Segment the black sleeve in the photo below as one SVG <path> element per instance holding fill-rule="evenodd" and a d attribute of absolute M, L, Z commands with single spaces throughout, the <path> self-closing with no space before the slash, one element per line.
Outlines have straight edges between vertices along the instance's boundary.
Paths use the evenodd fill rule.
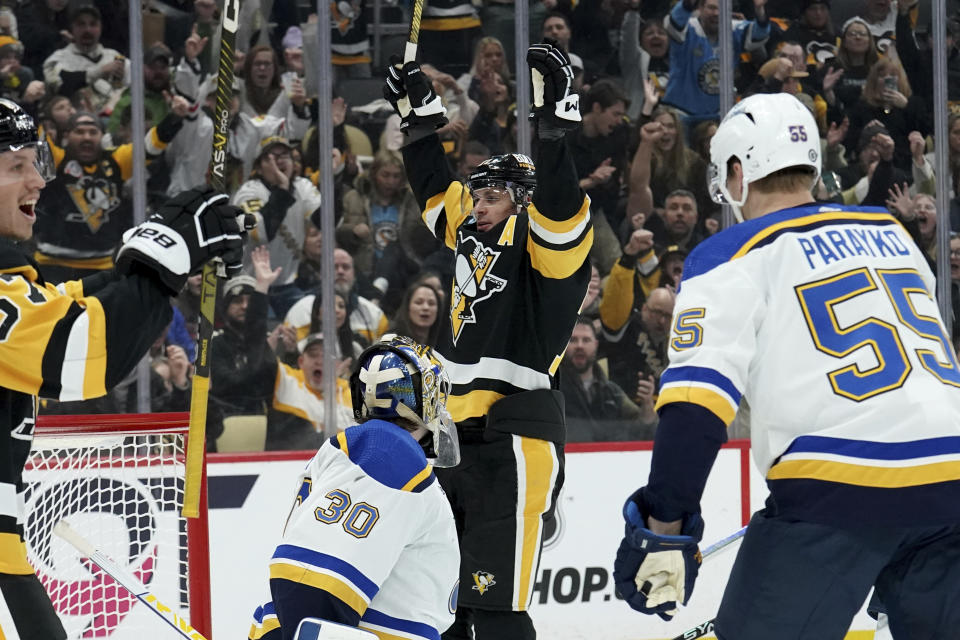
<path fill-rule="evenodd" d="M 533 196 L 533 202 L 537 210 L 547 217 L 554 220 L 568 220 L 580 210 L 584 197 L 579 185 L 579 180 L 572 156 L 569 152 L 565 139 L 555 140 L 539 140 L 537 144 L 537 156 L 535 161 L 537 186 Z"/>
<path fill-rule="evenodd" d="M 71 96 L 81 89 L 88 85 L 86 71 L 69 71 L 63 70 L 60 72 L 61 84 L 59 91 L 59 95 Z"/>
<path fill-rule="evenodd" d="M 455 177 L 449 165 L 437 134 L 434 133 L 406 144 L 402 149 L 405 169 L 409 183 L 421 210 L 425 209 L 427 200 L 437 194 L 445 192 L 450 183 L 454 181 Z"/>
<path fill-rule="evenodd" d="M 288 210 L 295 202 L 295 198 L 291 192 L 279 188 L 268 186 L 270 192 L 270 196 L 266 204 L 261 208 L 260 213 L 263 218 L 266 229 L 268 242 L 272 241 L 285 217 Z"/>
<path fill-rule="evenodd" d="M 120 275 L 113 269 L 99 272 L 93 275 L 87 276 L 81 279 L 84 295 L 95 295 L 100 291 L 113 282 L 120 280 Z"/>

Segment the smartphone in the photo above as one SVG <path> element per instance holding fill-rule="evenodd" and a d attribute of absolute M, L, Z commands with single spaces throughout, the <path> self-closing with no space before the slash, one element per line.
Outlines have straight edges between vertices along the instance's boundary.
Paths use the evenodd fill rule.
<path fill-rule="evenodd" d="M 887 76 L 883 78 L 884 85 L 884 89 L 892 91 L 897 91 L 899 87 L 898 78 L 895 76 Z"/>

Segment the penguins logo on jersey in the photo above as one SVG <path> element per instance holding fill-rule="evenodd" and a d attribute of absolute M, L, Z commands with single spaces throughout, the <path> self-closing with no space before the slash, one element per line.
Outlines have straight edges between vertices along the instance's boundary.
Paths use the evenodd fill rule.
<path fill-rule="evenodd" d="M 491 275 L 492 269 L 500 255 L 500 251 L 495 251 L 485 246 L 474 238 L 461 236 L 460 246 L 468 249 L 469 253 L 458 252 L 456 259 L 455 274 L 451 304 L 451 324 L 453 341 L 455 346 L 465 324 L 476 324 L 475 305 L 489 298 L 505 288 L 507 280 Z M 470 252 L 468 243 L 473 243 L 473 248 Z"/>
<path fill-rule="evenodd" d="M 477 571 L 471 574 L 475 583 L 472 589 L 477 591 L 482 595 L 493 586 L 496 584 L 495 575 L 485 571 Z"/>
<path fill-rule="evenodd" d="M 86 223 L 91 232 L 95 233 L 110 219 L 109 214 L 120 205 L 120 201 L 115 184 L 105 179 L 84 175 L 75 183 L 66 187 L 78 211 L 67 214 L 66 220 L 72 222 L 79 222 Z"/>

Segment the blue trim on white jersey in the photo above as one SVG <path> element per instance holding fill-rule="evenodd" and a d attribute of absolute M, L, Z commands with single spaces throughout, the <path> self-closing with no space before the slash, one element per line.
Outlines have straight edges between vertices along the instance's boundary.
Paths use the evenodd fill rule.
<path fill-rule="evenodd" d="M 423 472 L 428 465 L 423 448 L 405 429 L 387 421 L 377 419 L 373 419 L 344 430 L 350 460 L 376 481 L 391 488 L 400 490 L 412 479 Z M 421 491 L 429 485 L 422 482 L 417 484 Z M 432 472 L 427 479 L 433 476 Z"/>
<path fill-rule="evenodd" d="M 886 443 L 817 436 L 800 436 L 793 441 L 784 455 L 803 452 L 810 453 L 828 453 L 856 458 L 882 460 L 905 460 L 950 454 L 960 454 L 960 437 L 948 436 L 905 442 Z"/>
<path fill-rule="evenodd" d="M 736 224 L 705 239 L 696 246 L 685 260 L 682 280 L 685 281 L 706 273 L 720 265 L 730 261 L 739 250 L 753 238 L 767 228 L 780 223 L 810 215 L 848 212 L 853 213 L 888 213 L 886 209 L 875 207 L 859 207 L 819 204 L 803 206 L 785 209 Z M 773 233 L 756 244 L 751 250 L 767 245 L 786 233 L 802 233 L 821 226 L 843 224 L 848 221 L 834 219 L 815 222 L 807 225 L 786 228 Z M 874 222 L 859 220 L 852 220 L 848 223 L 863 224 L 896 224 L 895 219 L 891 216 L 888 221 Z"/>
<path fill-rule="evenodd" d="M 420 637 L 432 640 L 440 640 L 440 635 L 438 631 L 430 625 L 413 621 L 397 618 L 371 608 L 368 608 L 361 619 L 361 623 L 367 623 L 416 635 Z"/>
<path fill-rule="evenodd" d="M 701 382 L 710 384 L 724 391 L 733 401 L 735 405 L 739 404 L 741 393 L 730 379 L 712 368 L 693 366 L 668 367 L 662 374 L 660 381 L 661 386 L 675 382 Z"/>
<path fill-rule="evenodd" d="M 371 600 L 379 592 L 379 587 L 351 564 L 337 557 L 294 545 L 282 544 L 277 547 L 271 559 L 286 559 L 304 563 L 315 567 L 327 569 L 348 579 L 353 585 L 362 590 L 365 596 Z"/>

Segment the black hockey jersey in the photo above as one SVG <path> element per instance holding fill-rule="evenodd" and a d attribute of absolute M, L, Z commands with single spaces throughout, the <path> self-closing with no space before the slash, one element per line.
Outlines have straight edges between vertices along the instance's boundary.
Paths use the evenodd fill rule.
<path fill-rule="evenodd" d="M 467 29 L 482 26 L 476 10 L 471 2 L 462 0 L 433 0 L 425 5 L 421 24 L 421 30 L 428 31 L 445 31 Z"/>
<path fill-rule="evenodd" d="M 423 210 L 423 220 L 439 240 L 455 251 L 455 278 L 450 296 L 449 327 L 443 330 L 436 350 L 453 384 L 447 407 L 456 422 L 485 416 L 489 407 L 500 398 L 527 390 L 557 388 L 553 378 L 568 342 L 591 275 L 588 255 L 594 239 L 588 197 L 580 191 L 574 164 L 564 141 L 540 142 L 537 163 L 537 187 L 528 211 L 509 217 L 486 232 L 479 232 L 472 211 L 472 199 L 467 188 L 453 177 L 436 134 L 403 147 L 406 174 Z"/>
<path fill-rule="evenodd" d="M 17 245 L 6 239 L 0 239 L 0 574 L 32 574 L 23 541 L 24 491 L 22 473 L 32 442 L 38 396 L 61 400 L 76 400 L 99 397 L 124 378 L 172 318 L 171 306 L 160 285 L 147 276 L 115 277 L 113 271 L 54 286 L 44 282 L 36 266 Z"/>

